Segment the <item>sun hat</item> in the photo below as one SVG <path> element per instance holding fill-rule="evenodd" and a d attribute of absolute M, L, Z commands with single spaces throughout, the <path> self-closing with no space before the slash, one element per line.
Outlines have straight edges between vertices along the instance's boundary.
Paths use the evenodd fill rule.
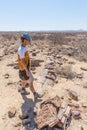
<path fill-rule="evenodd" d="M 25 33 L 24 32 L 21 36 L 21 37 L 26 39 L 31 42 L 32 40 L 29 34 Z"/>

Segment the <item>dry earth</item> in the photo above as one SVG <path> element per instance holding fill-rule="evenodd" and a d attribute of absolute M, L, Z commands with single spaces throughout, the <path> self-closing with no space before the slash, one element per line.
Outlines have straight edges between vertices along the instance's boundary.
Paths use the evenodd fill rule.
<path fill-rule="evenodd" d="M 32 93 L 30 92 L 30 95 L 23 95 L 23 96 L 18 92 L 18 88 L 20 85 L 20 80 L 18 74 L 17 53 L 17 49 L 20 44 L 20 37 L 21 31 L 20 33 L 16 32 L 5 32 L 1 32 L 0 35 L 0 130 L 37 130 L 36 125 L 34 119 L 35 115 L 35 110 L 39 110 L 40 108 L 40 103 L 44 100 L 48 98 L 49 96 L 52 97 L 56 95 L 58 95 L 61 99 L 61 100 L 65 102 L 69 105 L 71 104 L 71 109 L 79 111 L 80 115 L 79 119 L 75 119 L 73 115 L 70 125 L 67 129 L 68 130 L 87 130 L 87 33 L 35 33 L 31 33 L 32 39 L 32 44 L 29 48 L 30 55 L 32 62 L 32 71 L 35 79 L 34 84 L 35 88 L 37 92 L 43 94 L 43 96 L 40 100 L 34 101 L 34 99 Z M 19 117 L 26 111 L 28 111 L 28 114 L 30 121 L 27 125 L 23 124 L 23 120 Z M 76 101 L 69 95 L 67 90 L 71 90 L 75 91 L 78 97 L 78 100 Z M 9 117 L 9 111 L 13 111 L 13 117 Z M 53 69 L 54 74 L 49 74 L 51 69 L 52 71 Z M 27 91 L 30 91 L 29 88 L 26 86 Z"/>

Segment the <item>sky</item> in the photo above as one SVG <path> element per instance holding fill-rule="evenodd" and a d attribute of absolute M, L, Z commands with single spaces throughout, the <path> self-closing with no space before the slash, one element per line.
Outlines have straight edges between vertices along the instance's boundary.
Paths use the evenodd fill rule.
<path fill-rule="evenodd" d="M 83 30 L 87 30 L 87 0 L 0 0 L 0 31 L 40 31 L 61 30 L 78 30 L 82 29 Z"/>

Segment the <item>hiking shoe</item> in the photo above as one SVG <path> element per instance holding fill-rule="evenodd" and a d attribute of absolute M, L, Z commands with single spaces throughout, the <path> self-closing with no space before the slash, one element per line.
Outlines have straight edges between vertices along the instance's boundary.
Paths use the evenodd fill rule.
<path fill-rule="evenodd" d="M 20 90 L 24 90 L 26 89 L 22 87 L 18 87 L 18 92 L 22 91 Z"/>
<path fill-rule="evenodd" d="M 41 95 L 36 92 L 34 92 L 34 97 L 35 99 L 40 98 L 43 96 Z"/>
<path fill-rule="evenodd" d="M 18 91 L 19 92 L 22 94 L 27 95 L 31 93 L 27 92 L 25 88 L 19 88 Z"/>

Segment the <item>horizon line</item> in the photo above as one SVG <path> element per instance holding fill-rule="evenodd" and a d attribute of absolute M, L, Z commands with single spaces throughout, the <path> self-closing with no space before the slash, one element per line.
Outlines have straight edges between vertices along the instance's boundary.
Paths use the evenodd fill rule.
<path fill-rule="evenodd" d="M 0 30 L 0 32 L 87 32 L 87 30 L 81 29 L 76 29 L 78 30 L 72 29 L 67 29 L 69 30 L 65 29 L 67 30 L 31 30 L 33 31 L 29 30 L 31 31 L 27 30 L 18 30 L 20 31 L 16 30 L 8 30 L 10 31 L 6 30 Z"/>

